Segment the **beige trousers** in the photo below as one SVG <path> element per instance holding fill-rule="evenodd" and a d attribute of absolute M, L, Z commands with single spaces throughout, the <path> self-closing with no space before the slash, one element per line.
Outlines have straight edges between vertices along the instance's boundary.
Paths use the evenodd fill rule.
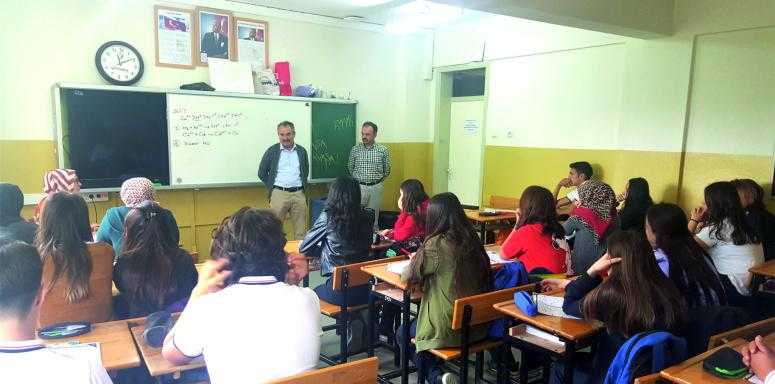
<path fill-rule="evenodd" d="M 291 222 L 293 226 L 293 238 L 288 240 L 302 240 L 307 230 L 307 219 L 308 211 L 306 197 L 303 191 L 289 192 L 278 189 L 273 189 L 270 198 L 270 208 L 278 217 L 283 222 L 290 216 Z"/>
<path fill-rule="evenodd" d="M 360 185 L 361 195 L 361 205 L 365 207 L 373 209 L 375 215 L 374 220 L 374 229 L 377 230 L 378 228 L 378 221 L 380 210 L 383 192 L 383 183 L 381 182 L 377 184 L 372 186 Z"/>

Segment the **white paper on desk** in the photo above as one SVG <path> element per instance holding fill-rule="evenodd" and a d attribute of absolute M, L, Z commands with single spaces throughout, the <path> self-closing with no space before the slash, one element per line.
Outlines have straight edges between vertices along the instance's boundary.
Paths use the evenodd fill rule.
<path fill-rule="evenodd" d="M 100 343 L 96 342 L 85 343 L 69 342 L 64 343 L 48 344 L 47 348 L 57 353 L 71 357 L 77 360 L 85 360 L 97 367 L 103 366 L 101 358 L 101 352 Z"/>
<path fill-rule="evenodd" d="M 210 81 L 210 85 L 218 92 L 229 92 L 254 93 L 254 86 L 252 74 L 252 69 L 250 63 L 244 62 L 235 62 L 224 59 L 209 58 L 208 61 Z"/>
<path fill-rule="evenodd" d="M 757 384 L 764 384 L 764 381 L 762 380 L 754 374 L 750 374 L 747 379 L 750 383 Z"/>
<path fill-rule="evenodd" d="M 556 296 L 540 294 L 533 296 L 536 303 L 538 312 L 542 314 L 559 317 L 575 319 L 580 319 L 576 317 L 566 314 L 563 310 L 564 298 L 561 296 Z"/>
<path fill-rule="evenodd" d="M 514 260 L 510 260 L 502 259 L 499 253 L 495 251 L 487 251 L 487 254 L 490 260 L 491 265 L 492 264 L 496 264 L 509 263 L 516 261 L 516 259 Z"/>
<path fill-rule="evenodd" d="M 401 261 L 400 261 L 388 263 L 387 268 L 388 271 L 391 272 L 401 275 L 408 265 L 409 265 L 411 260 L 403 260 Z"/>
<path fill-rule="evenodd" d="M 558 337 L 546 332 L 531 326 L 526 325 L 525 329 L 525 333 L 535 336 L 558 345 L 565 345 Z"/>

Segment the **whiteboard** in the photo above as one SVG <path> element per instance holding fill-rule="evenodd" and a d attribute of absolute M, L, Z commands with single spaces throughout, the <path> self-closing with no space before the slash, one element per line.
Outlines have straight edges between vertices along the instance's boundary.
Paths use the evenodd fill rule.
<path fill-rule="evenodd" d="M 170 184 L 172 188 L 259 183 L 257 172 L 261 158 L 267 148 L 278 142 L 276 127 L 279 122 L 286 120 L 294 122 L 296 134 L 295 142 L 310 150 L 311 109 L 309 102 L 247 98 L 210 95 L 167 94 L 167 103 L 170 171 Z"/>

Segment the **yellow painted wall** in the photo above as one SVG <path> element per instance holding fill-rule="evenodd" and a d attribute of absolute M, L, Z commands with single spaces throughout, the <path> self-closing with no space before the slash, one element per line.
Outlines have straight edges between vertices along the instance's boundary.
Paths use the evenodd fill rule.
<path fill-rule="evenodd" d="M 567 175 L 570 162 L 583 160 L 591 162 L 596 177 L 608 183 L 618 192 L 624 188 L 629 178 L 636 177 L 645 177 L 649 182 L 654 200 L 675 202 L 677 198 L 677 176 L 679 171 L 680 153 L 670 152 L 613 150 L 599 150 L 486 146 L 484 158 L 484 186 L 481 200 L 487 203 L 492 195 L 519 197 L 524 189 L 531 185 L 541 185 L 553 191 L 558 181 Z M 563 189 L 561 195 L 569 191 Z"/>

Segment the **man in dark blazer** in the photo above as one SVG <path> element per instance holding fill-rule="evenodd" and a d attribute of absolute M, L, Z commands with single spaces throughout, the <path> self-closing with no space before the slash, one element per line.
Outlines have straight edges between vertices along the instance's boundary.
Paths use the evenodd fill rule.
<path fill-rule="evenodd" d="M 219 20 L 217 17 L 213 22 L 211 31 L 204 34 L 201 41 L 200 52 L 206 55 L 206 58 L 219 58 L 228 59 L 228 36 L 222 33 Z"/>
<path fill-rule="evenodd" d="M 294 239 L 302 239 L 305 235 L 307 223 L 307 203 L 304 191 L 307 184 L 309 172 L 309 161 L 306 149 L 300 145 L 294 142 L 295 134 L 295 128 L 292 122 L 284 121 L 277 125 L 279 143 L 271 146 L 266 150 L 259 165 L 258 176 L 267 189 L 271 209 L 283 222 L 289 215 L 293 226 Z"/>

